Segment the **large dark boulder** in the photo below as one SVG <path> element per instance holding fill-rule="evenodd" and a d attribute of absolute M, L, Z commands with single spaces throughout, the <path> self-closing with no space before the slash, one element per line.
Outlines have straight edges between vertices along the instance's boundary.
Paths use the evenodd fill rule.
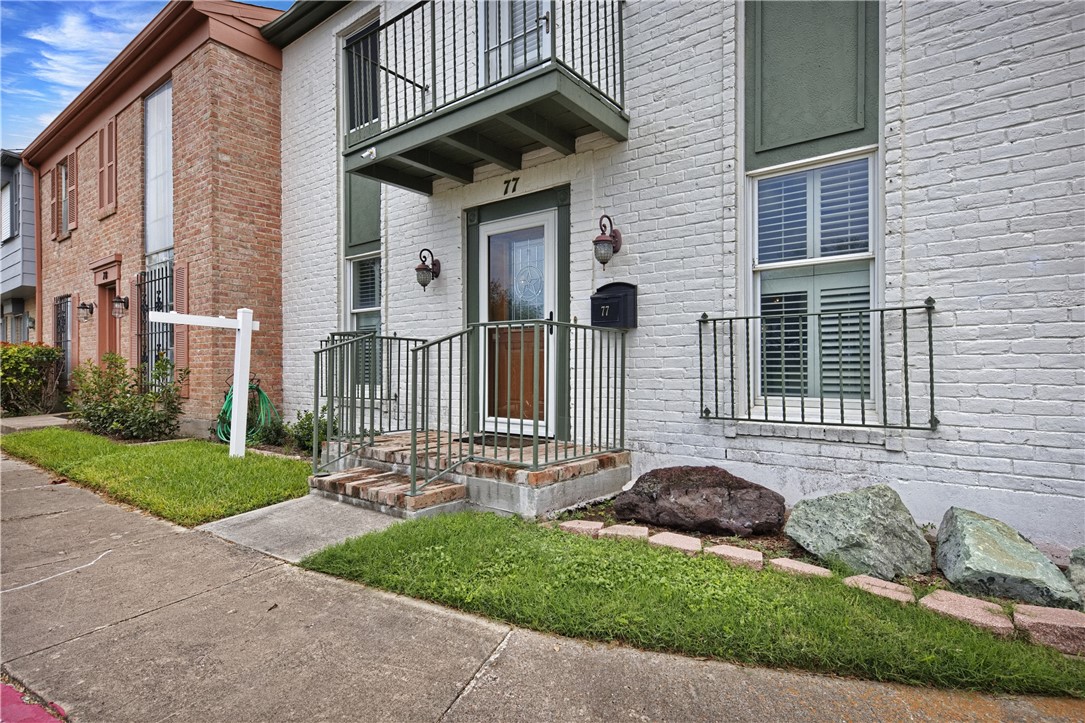
<path fill-rule="evenodd" d="M 656 469 L 643 474 L 630 489 L 618 495 L 614 502 L 614 514 L 621 520 L 633 520 L 671 528 L 745 537 L 754 534 L 770 534 L 778 531 L 784 522 L 784 500 L 781 495 L 764 487 L 735 476 L 718 467 L 680 466 Z"/>
<path fill-rule="evenodd" d="M 784 531 L 791 539 L 822 560 L 839 560 L 854 571 L 886 580 L 929 572 L 931 568 L 931 548 L 897 493 L 887 485 L 875 485 L 850 492 L 838 493 L 801 501 L 795 505 Z"/>

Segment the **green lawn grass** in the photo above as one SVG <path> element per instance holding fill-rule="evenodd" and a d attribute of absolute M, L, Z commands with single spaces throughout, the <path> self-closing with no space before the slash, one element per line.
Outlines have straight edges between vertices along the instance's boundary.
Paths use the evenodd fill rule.
<path fill-rule="evenodd" d="M 3 435 L 0 446 L 6 454 L 22 458 L 125 502 L 182 525 L 194 526 L 305 495 L 308 491 L 309 466 L 303 462 L 248 452 L 245 458 L 229 458 L 227 446 L 193 440 L 142 445 L 120 444 L 93 434 L 68 429 L 48 428 Z"/>
<path fill-rule="evenodd" d="M 302 560 L 302 566 L 538 630 L 574 637 L 627 643 L 639 647 L 762 665 L 836 673 L 878 680 L 994 692 L 1085 696 L 1085 663 L 1019 640 L 1000 640 L 991 634 L 912 605 L 904 606 L 843 585 L 839 579 L 798 578 L 770 570 L 755 572 L 706 555 L 691 557 L 634 541 L 594 540 L 495 515 L 464 513 L 415 520 L 333 546 Z"/>

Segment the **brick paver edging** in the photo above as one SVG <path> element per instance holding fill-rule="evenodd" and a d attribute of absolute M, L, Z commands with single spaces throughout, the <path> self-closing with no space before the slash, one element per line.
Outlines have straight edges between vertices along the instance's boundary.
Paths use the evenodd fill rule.
<path fill-rule="evenodd" d="M 1016 607 L 1012 623 L 998 604 L 945 590 L 937 590 L 919 599 L 919 605 L 937 614 L 953 618 L 988 631 L 1001 637 L 1011 637 L 1016 630 L 1033 643 L 1047 646 L 1071 655 L 1085 655 L 1085 613 L 1061 608 L 1049 608 L 1022 604 Z M 665 531 L 651 536 L 647 527 L 624 524 L 606 526 L 600 521 L 572 520 L 559 523 L 558 528 L 563 531 L 595 538 L 618 538 L 643 540 L 652 545 L 671 548 L 693 556 L 702 551 L 700 538 Z M 866 575 L 856 575 L 841 580 L 845 585 L 904 604 L 917 602 L 912 588 Z M 702 550 L 731 564 L 762 571 L 765 561 L 762 552 L 721 543 Z M 833 573 L 828 569 L 789 558 L 774 558 L 767 561 L 771 568 L 784 573 L 809 577 L 832 577 Z"/>

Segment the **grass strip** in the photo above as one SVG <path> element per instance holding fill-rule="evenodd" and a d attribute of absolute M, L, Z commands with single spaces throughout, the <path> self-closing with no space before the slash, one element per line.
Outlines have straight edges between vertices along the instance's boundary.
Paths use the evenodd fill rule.
<path fill-rule="evenodd" d="M 230 458 L 226 445 L 190 440 L 142 445 L 120 444 L 93 434 L 69 429 L 50 428 L 5 435 L 0 441 L 0 447 L 6 453 L 29 461 L 117 499 L 184 526 L 194 526 L 305 495 L 308 491 L 307 478 L 311 470 L 307 463 L 249 452 L 244 458 Z"/>
<path fill-rule="evenodd" d="M 1085 663 L 1018 640 L 1003 640 L 964 623 L 944 618 L 916 606 L 903 606 L 842 585 L 839 579 L 805 579 L 769 570 L 758 572 L 730 565 L 709 555 L 692 557 L 633 541 L 594 540 L 491 514 L 462 513 L 415 520 L 327 548 L 301 561 L 304 567 L 541 631 L 594 640 L 619 641 L 642 648 L 767 666 L 795 668 L 910 684 L 994 692 L 1085 697 Z"/>

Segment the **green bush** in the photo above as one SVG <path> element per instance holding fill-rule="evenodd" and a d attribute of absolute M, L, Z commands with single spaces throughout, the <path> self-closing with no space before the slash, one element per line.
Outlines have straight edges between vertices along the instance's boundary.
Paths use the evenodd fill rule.
<path fill-rule="evenodd" d="M 147 391 L 142 391 L 140 383 L 143 375 L 139 369 L 128 369 L 126 359 L 115 354 L 106 354 L 101 365 L 89 361 L 73 370 L 74 391 L 69 401 L 69 407 L 80 424 L 95 433 L 123 439 L 156 440 L 171 437 L 177 432 L 182 406 L 180 388 L 189 373 L 187 369 L 178 370 L 175 380 L 173 363 L 165 358 L 158 359 L 153 367 Z"/>
<path fill-rule="evenodd" d="M 52 411 L 57 404 L 63 361 L 63 352 L 61 348 L 35 343 L 13 344 L 0 342 L 0 406 L 6 415 L 21 415 L 46 413 Z"/>
<path fill-rule="evenodd" d="M 314 416 L 312 411 L 307 411 L 303 413 L 299 411 L 297 415 L 297 420 L 292 424 L 285 425 L 288 437 L 298 449 L 308 454 L 313 452 L 313 436 Z M 325 405 L 320 411 L 319 434 L 319 441 L 322 443 L 327 440 L 328 434 L 327 409 Z M 333 424 L 333 433 L 338 432 L 337 426 Z"/>

